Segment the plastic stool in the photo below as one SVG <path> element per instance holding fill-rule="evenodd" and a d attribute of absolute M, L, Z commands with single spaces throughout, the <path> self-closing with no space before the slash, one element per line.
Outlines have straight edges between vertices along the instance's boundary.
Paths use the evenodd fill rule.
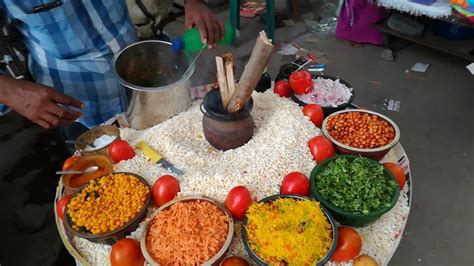
<path fill-rule="evenodd" d="M 266 11 L 265 9 L 266 16 L 267 28 L 266 32 L 274 44 L 275 42 L 275 19 L 274 15 L 275 7 L 275 0 L 266 0 Z M 236 34 L 240 28 L 240 0 L 230 0 L 230 21 L 231 25 L 234 29 Z M 236 36 L 234 36 L 232 43 L 235 47 L 236 43 Z"/>

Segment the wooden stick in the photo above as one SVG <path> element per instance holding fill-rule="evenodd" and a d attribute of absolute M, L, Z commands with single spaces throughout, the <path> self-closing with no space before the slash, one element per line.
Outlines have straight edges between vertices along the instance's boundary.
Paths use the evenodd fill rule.
<path fill-rule="evenodd" d="M 226 77 L 226 73 L 224 67 L 224 62 L 222 57 L 216 56 L 215 58 L 216 62 L 217 72 L 217 78 L 219 86 L 219 89 L 221 93 L 221 98 L 224 109 L 228 106 L 230 99 L 231 95 L 228 94 L 227 82 Z"/>
<path fill-rule="evenodd" d="M 250 58 L 246 65 L 243 73 L 238 84 L 235 92 L 230 100 L 227 110 L 232 113 L 237 112 L 242 109 L 251 97 L 252 93 L 271 57 L 274 48 L 271 42 L 267 37 L 265 32 L 261 31 L 258 37 Z"/>
<path fill-rule="evenodd" d="M 225 69 L 226 71 L 227 90 L 228 90 L 227 94 L 229 95 L 229 102 L 236 89 L 236 85 L 234 77 L 234 69 L 233 58 L 232 53 L 225 53 L 223 56 Z M 223 107 L 227 108 L 227 105 Z"/>

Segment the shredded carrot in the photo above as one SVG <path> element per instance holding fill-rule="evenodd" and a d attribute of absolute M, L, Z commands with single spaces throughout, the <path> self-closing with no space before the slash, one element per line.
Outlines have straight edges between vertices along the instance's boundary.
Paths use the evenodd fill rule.
<path fill-rule="evenodd" d="M 207 201 L 195 200 L 197 201 L 179 202 L 174 204 L 169 208 L 159 213 L 150 223 L 149 229 L 146 240 L 147 245 L 147 249 L 153 259 L 161 265 L 198 265 L 204 263 L 217 254 L 222 247 L 226 239 L 228 232 L 228 218 L 217 206 Z"/>

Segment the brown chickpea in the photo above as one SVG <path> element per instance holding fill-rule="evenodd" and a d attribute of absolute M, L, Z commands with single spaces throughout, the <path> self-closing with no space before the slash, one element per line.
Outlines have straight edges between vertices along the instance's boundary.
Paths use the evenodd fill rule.
<path fill-rule="evenodd" d="M 395 136 L 393 127 L 386 121 L 375 115 L 358 112 L 352 112 L 348 113 L 343 113 L 329 118 L 326 128 L 329 134 L 338 141 L 350 146 L 360 148 L 374 148 L 386 145 L 392 141 Z"/>

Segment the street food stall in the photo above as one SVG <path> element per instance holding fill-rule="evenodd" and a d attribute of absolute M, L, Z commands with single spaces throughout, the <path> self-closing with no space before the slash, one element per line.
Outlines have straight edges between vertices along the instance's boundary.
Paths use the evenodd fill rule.
<path fill-rule="evenodd" d="M 234 77 L 232 55 L 228 53 L 216 58 L 218 84 L 201 99 L 190 101 L 190 87 L 187 92 L 171 96 L 167 100 L 186 99 L 178 104 L 182 109 L 163 110 L 169 117 L 157 119 L 160 105 L 138 106 L 142 103 L 152 104 L 145 89 L 138 88 L 143 97 L 134 104 L 140 111 L 124 114 L 125 120 L 141 115 L 148 116 L 147 123 L 121 123 L 119 127 L 104 125 L 85 133 L 76 142 L 77 153 L 64 168 L 65 172 L 58 185 L 55 203 L 57 229 L 67 250 L 81 265 L 161 265 L 175 263 L 186 265 L 349 265 L 370 262 L 362 265 L 386 265 L 397 249 L 410 212 L 412 189 L 409 160 L 399 140 L 401 132 L 396 123 L 384 115 L 368 110 L 363 110 L 352 104 L 356 90 L 346 81 L 326 76 L 312 76 L 302 67 L 290 72 L 289 76 L 273 84 L 273 88 L 261 93 L 253 91 L 275 48 L 264 33 L 260 33 L 241 78 Z M 192 67 L 192 60 L 182 60 L 183 67 L 176 67 L 187 83 L 187 68 Z M 172 83 L 184 88 L 181 78 L 172 79 L 164 90 L 174 89 Z M 131 62 L 120 73 L 134 68 Z M 141 59 L 143 54 L 131 54 Z"/>

